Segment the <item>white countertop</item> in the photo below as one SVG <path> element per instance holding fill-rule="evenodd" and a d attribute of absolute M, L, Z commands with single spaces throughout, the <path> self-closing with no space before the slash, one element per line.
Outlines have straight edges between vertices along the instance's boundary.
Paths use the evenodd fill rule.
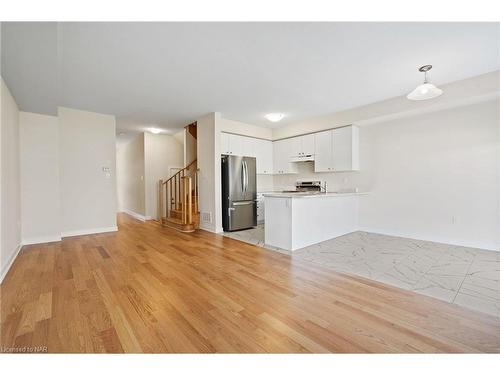
<path fill-rule="evenodd" d="M 365 195 L 369 192 L 338 192 L 340 193 L 333 192 L 323 193 L 315 192 L 311 193 L 311 192 L 287 193 L 279 192 L 273 193 L 264 193 L 263 195 L 264 197 L 279 198 L 316 198 L 337 197 L 354 196 L 361 195 Z"/>

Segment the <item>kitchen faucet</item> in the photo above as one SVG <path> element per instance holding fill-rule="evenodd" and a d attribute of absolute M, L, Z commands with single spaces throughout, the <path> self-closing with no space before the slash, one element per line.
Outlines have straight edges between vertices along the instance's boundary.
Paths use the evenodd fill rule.
<path fill-rule="evenodd" d="M 322 190 L 325 192 L 323 193 L 328 193 L 327 188 L 327 183 L 325 180 L 324 185 L 325 186 L 321 186 L 320 184 L 320 190 Z"/>

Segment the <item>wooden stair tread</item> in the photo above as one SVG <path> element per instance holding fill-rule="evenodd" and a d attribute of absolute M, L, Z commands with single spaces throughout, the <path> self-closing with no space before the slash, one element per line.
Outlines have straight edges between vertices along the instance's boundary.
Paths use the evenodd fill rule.
<path fill-rule="evenodd" d="M 196 222 L 192 224 L 184 224 L 182 219 L 172 218 L 163 218 L 162 223 L 165 226 L 178 230 L 182 232 L 194 232 L 197 228 Z"/>

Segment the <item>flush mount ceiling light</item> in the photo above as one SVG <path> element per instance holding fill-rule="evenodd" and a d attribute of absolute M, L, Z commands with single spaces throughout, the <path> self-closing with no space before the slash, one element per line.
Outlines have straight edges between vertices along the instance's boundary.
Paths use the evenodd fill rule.
<path fill-rule="evenodd" d="M 162 132 L 162 130 L 157 128 L 150 128 L 149 131 L 153 134 L 158 134 Z"/>
<path fill-rule="evenodd" d="M 269 121 L 274 122 L 278 122 L 284 118 L 284 114 L 282 113 L 268 113 L 270 114 L 266 114 L 265 116 Z"/>
<path fill-rule="evenodd" d="M 439 96 L 444 92 L 438 88 L 434 85 L 428 82 L 427 76 L 427 72 L 432 69 L 432 65 L 425 65 L 421 67 L 420 66 L 419 71 L 424 73 L 424 83 L 420 85 L 414 90 L 406 96 L 410 100 L 422 100 L 431 99 Z"/>

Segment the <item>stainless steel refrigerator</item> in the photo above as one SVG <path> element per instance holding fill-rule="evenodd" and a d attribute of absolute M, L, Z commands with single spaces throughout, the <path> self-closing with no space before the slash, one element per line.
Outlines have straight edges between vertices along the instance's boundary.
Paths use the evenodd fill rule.
<path fill-rule="evenodd" d="M 250 228 L 257 225 L 257 216 L 256 201 L 257 197 L 256 190 L 256 159 L 253 157 L 248 157 L 224 155 L 221 161 L 222 193 L 223 231 L 232 231 Z"/>

